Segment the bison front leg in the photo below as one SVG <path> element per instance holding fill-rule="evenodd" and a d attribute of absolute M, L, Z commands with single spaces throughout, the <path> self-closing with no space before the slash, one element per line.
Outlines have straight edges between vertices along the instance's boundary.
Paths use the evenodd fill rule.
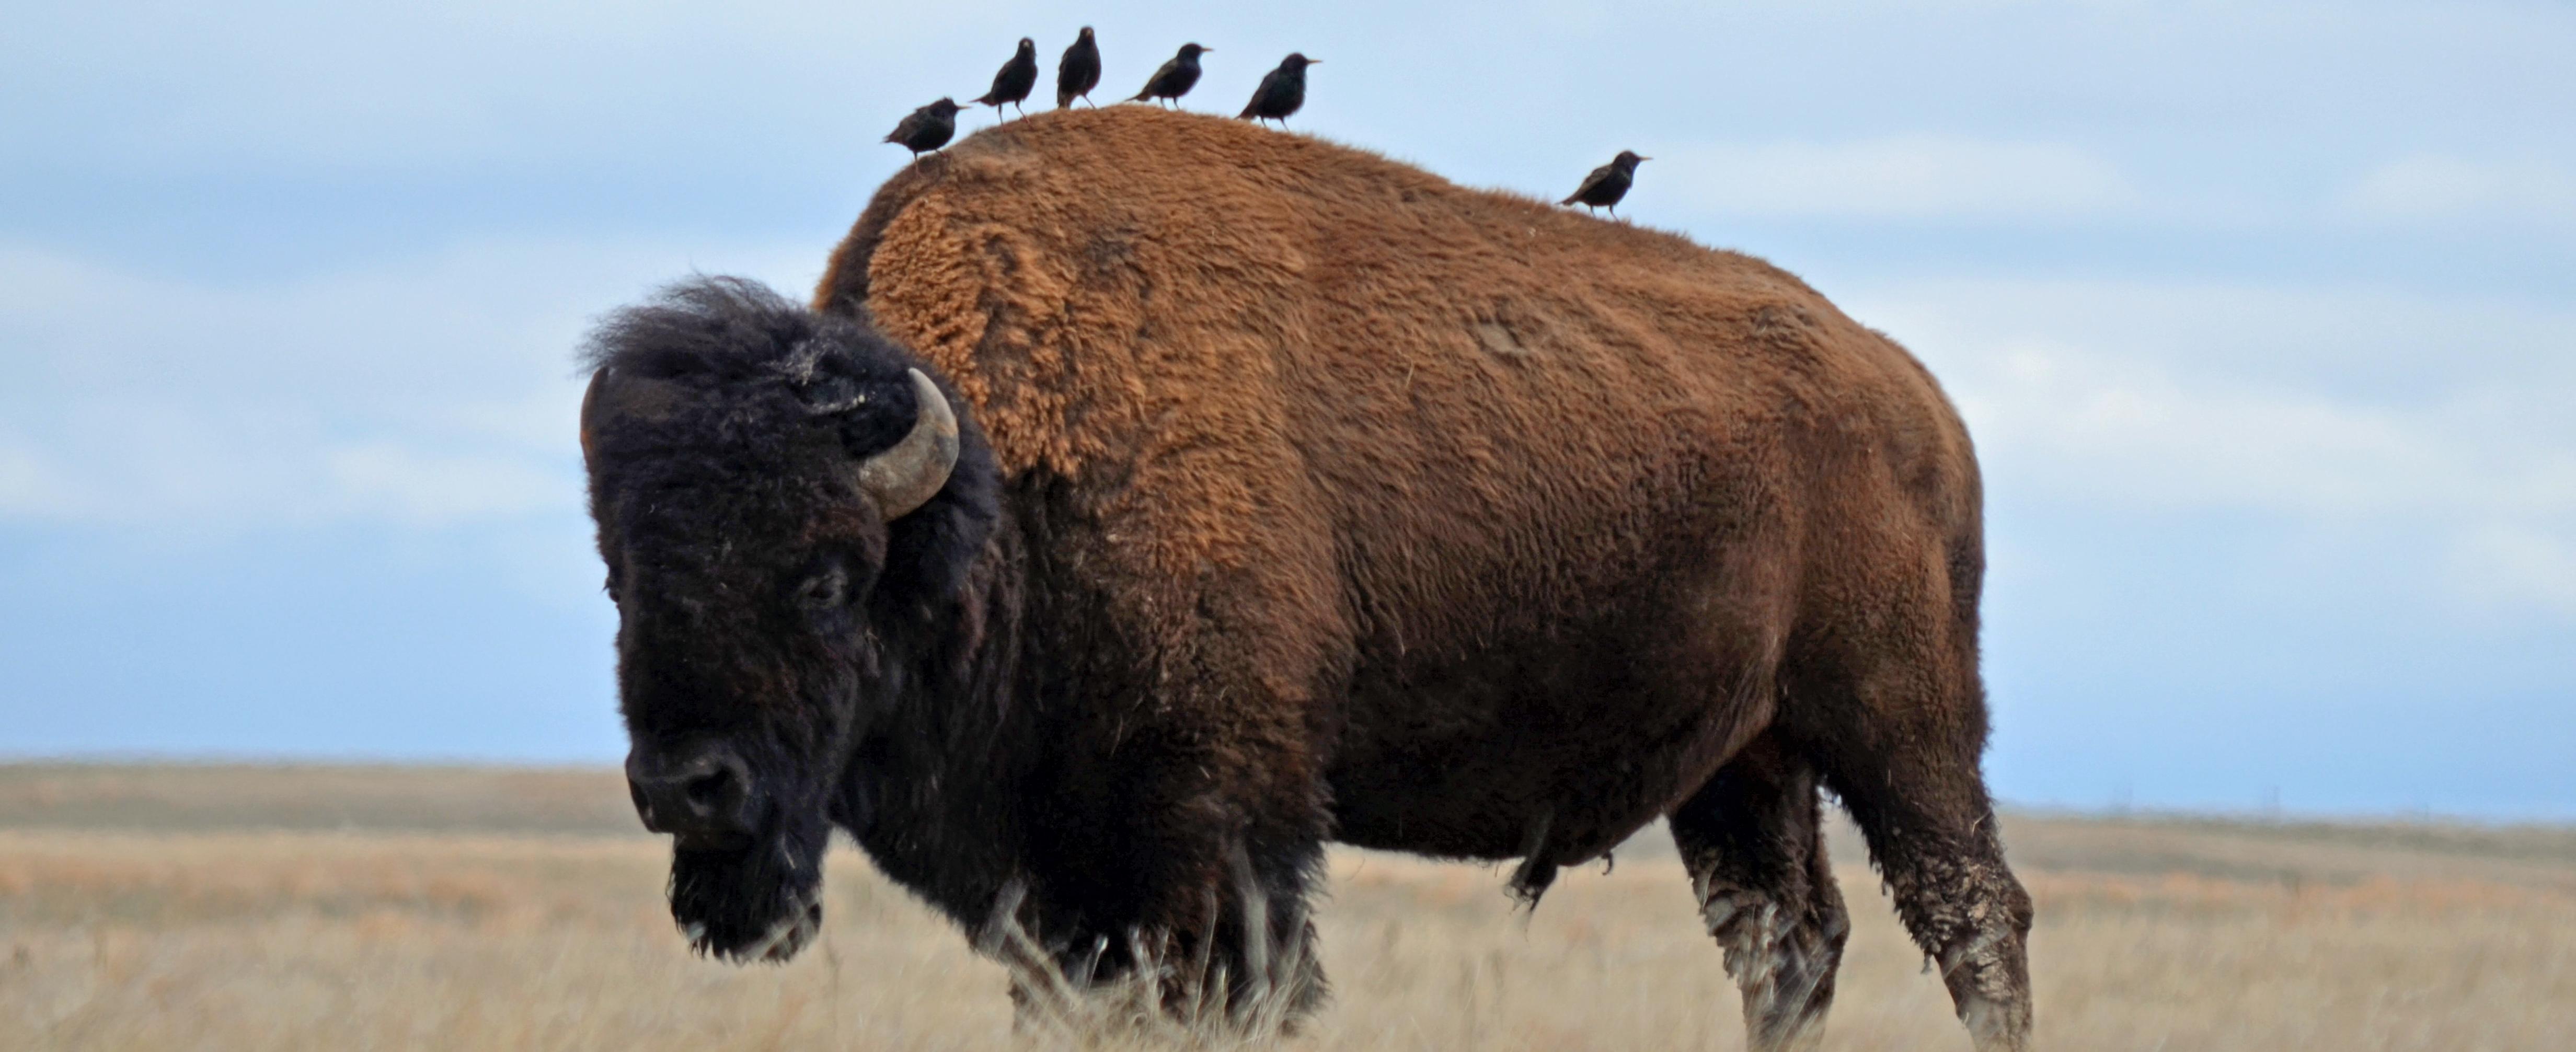
<path fill-rule="evenodd" d="M 1193 997 L 1188 1013 L 1196 1019 L 1212 1019 L 1220 1009 L 1231 1030 L 1259 1034 L 1291 1032 L 1321 1001 L 1326 988 L 1309 911 L 1309 881 L 1318 864 L 1320 844 L 1291 849 L 1291 857 L 1282 857 L 1274 845 L 1266 862 L 1254 862 L 1254 851 L 1239 841 L 1230 847 L 1223 890 L 1204 895 L 1209 911 L 1180 986 Z"/>
<path fill-rule="evenodd" d="M 1199 1036 L 1262 1034 L 1288 1029 L 1320 1003 L 1326 990 L 1307 902 L 1322 860 L 1320 818 L 1301 813 L 1308 793 L 1250 792 L 1211 758 L 1158 756 L 1154 737 L 1129 740 L 1123 777 L 1096 782 L 1109 791 L 1061 811 L 1047 834 L 1046 862 L 1026 910 L 1062 972 L 1084 993 L 1145 998 L 1169 1021 Z M 1015 978 L 1023 1011 L 1046 1002 L 1028 977 Z"/>
<path fill-rule="evenodd" d="M 1194 909 L 1177 902 L 1148 907 L 1146 916 L 1124 923 L 1099 914 L 1100 901 L 1031 903 L 995 913 L 1010 920 L 988 924 L 979 935 L 977 949 L 1007 966 L 1017 1030 L 1089 1042 L 1110 1033 L 1158 1034 L 1186 1042 L 1221 1041 L 1291 1032 L 1319 1004 L 1326 990 L 1303 888 L 1280 888 L 1258 875 L 1246 852 L 1238 852 L 1231 876 L 1202 882 Z"/>
<path fill-rule="evenodd" d="M 1048 557 L 1106 601 L 1057 645 L 1090 655 L 1048 705 L 1059 724 L 1049 751 L 1040 833 L 1059 900 L 1082 912 L 1089 927 L 1119 940 L 1132 932 L 1157 947 L 1169 1005 L 1194 1026 L 1219 1018 L 1238 1030 L 1288 1026 L 1322 1000 L 1324 986 L 1308 920 L 1308 900 L 1333 823 L 1322 773 L 1330 724 L 1317 685 L 1337 683 L 1349 646 L 1334 592 L 1333 549 L 1324 533 L 1293 528 L 1308 505 L 1294 501 L 1294 477 L 1253 489 L 1286 502 L 1260 509 L 1275 515 L 1267 528 L 1240 533 L 1204 509 L 1239 500 L 1230 487 L 1207 492 L 1210 449 L 1195 438 L 1137 470 L 1136 493 L 1161 493 L 1103 526 L 1098 549 L 1080 540 Z M 1174 566 L 1201 571 L 1174 579 Z"/>
<path fill-rule="evenodd" d="M 1848 918 L 1825 852 L 1819 820 L 1818 790 L 1812 768 L 1767 737 L 1756 741 L 1668 817 L 1671 831 L 1689 872 L 1707 929 L 1724 950 L 1725 968 L 1741 989 L 1750 1049 L 1760 1052 L 1814 1048 L 1834 994 L 1837 970 L 1848 932 Z"/>

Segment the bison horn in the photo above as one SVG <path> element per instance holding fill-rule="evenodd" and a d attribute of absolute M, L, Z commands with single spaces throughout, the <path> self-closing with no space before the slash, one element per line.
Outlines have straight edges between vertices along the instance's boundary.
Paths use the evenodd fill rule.
<path fill-rule="evenodd" d="M 955 464 L 959 449 L 957 422 L 947 398 L 929 377 L 917 368 L 908 370 L 916 395 L 917 417 L 910 431 L 896 444 L 866 459 L 857 469 L 857 484 L 876 501 L 884 520 L 891 522 L 921 507 L 943 488 Z"/>
<path fill-rule="evenodd" d="M 599 389 L 608 371 L 604 368 L 596 371 L 586 387 L 579 411 L 578 426 L 578 438 L 584 464 L 589 464 L 593 458 L 593 415 Z"/>
<path fill-rule="evenodd" d="M 633 378 L 612 375 L 614 367 L 603 367 L 595 372 L 585 392 L 579 416 L 579 438 L 585 464 L 591 461 L 594 451 L 594 434 L 601 422 L 616 417 L 638 417 L 648 421 L 658 421 L 668 418 L 677 407 L 681 393 L 679 385 L 666 380 Z"/>

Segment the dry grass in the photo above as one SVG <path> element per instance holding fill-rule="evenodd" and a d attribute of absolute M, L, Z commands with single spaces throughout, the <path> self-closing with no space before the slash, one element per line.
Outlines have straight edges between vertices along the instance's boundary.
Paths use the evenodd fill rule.
<path fill-rule="evenodd" d="M 835 852 L 825 941 L 786 968 L 733 969 L 688 957 L 662 906 L 663 849 L 624 830 L 619 787 L 603 773 L 0 767 L 0 1049 L 773 1048 L 967 1049 L 1015 1043 L 1000 969 L 848 851 Z M 2042 911 L 2034 949 L 2043 1042 L 2060 1049 L 2561 1049 L 2576 1046 L 2576 835 L 2550 830 L 2303 826 L 2022 817 L 2007 836 Z M 1497 870 L 1343 851 L 1320 917 L 1336 999 L 1294 1048 L 1738 1048 L 1737 1004 L 1670 855 L 1642 844 L 1611 873 L 1571 871 L 1527 922 L 1512 912 Z M 1843 879 L 1857 920 L 1828 1048 L 1965 1048 L 1944 999 L 1847 846 Z"/>

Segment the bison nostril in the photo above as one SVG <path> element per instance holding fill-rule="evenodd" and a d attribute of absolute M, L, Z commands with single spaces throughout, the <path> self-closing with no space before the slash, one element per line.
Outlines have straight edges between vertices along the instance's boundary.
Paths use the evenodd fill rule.
<path fill-rule="evenodd" d="M 689 806 L 697 813 L 711 815 L 731 810 L 734 804 L 741 798 L 742 790 L 738 774 L 730 769 L 721 768 L 690 778 L 683 790 Z"/>
<path fill-rule="evenodd" d="M 648 753 L 631 754 L 628 765 L 630 793 L 647 830 L 676 835 L 683 849 L 715 849 L 731 846 L 754 831 L 756 798 L 750 770 L 743 761 L 722 747 L 699 747 L 682 763 L 669 763 Z"/>

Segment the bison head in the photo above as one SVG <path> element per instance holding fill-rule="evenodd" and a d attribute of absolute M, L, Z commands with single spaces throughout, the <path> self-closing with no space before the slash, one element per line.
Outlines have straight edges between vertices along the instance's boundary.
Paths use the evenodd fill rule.
<path fill-rule="evenodd" d="M 651 303 L 612 315 L 594 334 L 580 429 L 599 547 L 621 622 L 617 640 L 620 701 L 632 744 L 625 773 L 645 827 L 674 837 L 669 895 L 675 918 L 698 950 L 731 960 L 785 960 L 819 927 L 820 866 L 833 820 L 850 823 L 858 794 L 840 792 L 851 751 L 891 713 L 942 608 L 953 602 L 994 517 L 991 457 L 970 422 L 904 350 L 858 321 L 814 314 L 744 280 L 704 279 L 672 287 Z"/>

